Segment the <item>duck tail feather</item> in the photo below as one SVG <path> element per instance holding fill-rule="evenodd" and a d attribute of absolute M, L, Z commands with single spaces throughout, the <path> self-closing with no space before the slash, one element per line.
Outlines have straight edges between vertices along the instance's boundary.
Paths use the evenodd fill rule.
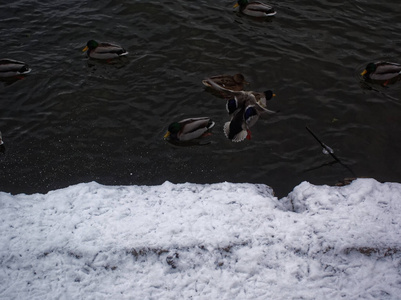
<path fill-rule="evenodd" d="M 230 122 L 226 122 L 224 125 L 223 130 L 226 137 L 229 138 L 230 124 Z"/>
<path fill-rule="evenodd" d="M 241 131 L 233 137 L 232 141 L 235 142 L 240 142 L 246 139 L 248 135 L 248 131 L 247 130 L 243 130 Z"/>

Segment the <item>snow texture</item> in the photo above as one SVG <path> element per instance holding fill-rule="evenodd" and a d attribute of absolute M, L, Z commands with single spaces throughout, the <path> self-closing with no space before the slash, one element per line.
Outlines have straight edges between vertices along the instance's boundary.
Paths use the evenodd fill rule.
<path fill-rule="evenodd" d="M 15 195 L 0 192 L 0 299 L 400 299 L 401 291 L 401 183 L 380 183 L 372 179 L 359 179 L 344 187 L 315 186 L 306 182 L 301 183 L 285 198 L 277 199 L 267 185 L 221 183 L 206 185 L 165 183 L 159 186 L 104 186 L 94 182 L 81 184 L 43 194 Z"/>

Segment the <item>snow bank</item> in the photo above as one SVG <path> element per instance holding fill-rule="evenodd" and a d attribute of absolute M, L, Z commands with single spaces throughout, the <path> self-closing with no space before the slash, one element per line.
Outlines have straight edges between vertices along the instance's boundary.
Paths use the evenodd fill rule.
<path fill-rule="evenodd" d="M 359 179 L 345 187 L 315 186 L 305 182 L 296 187 L 285 199 L 277 199 L 270 188 L 264 185 L 223 183 L 207 185 L 165 183 L 159 186 L 104 186 L 93 182 L 77 185 L 43 194 L 13 196 L 6 193 L 0 193 L 0 267 L 0 299 L 166 299 L 303 299 L 397 299 L 401 292 L 401 183 L 379 183 L 372 179 Z"/>

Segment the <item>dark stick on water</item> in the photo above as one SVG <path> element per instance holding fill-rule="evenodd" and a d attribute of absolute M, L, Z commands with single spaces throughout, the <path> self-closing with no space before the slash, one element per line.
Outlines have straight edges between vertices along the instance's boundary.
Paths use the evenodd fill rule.
<path fill-rule="evenodd" d="M 357 177 L 355 173 L 354 173 L 352 169 L 343 163 L 342 163 L 340 159 L 336 157 L 336 154 L 335 156 L 332 149 L 331 149 L 320 140 L 311 130 L 307 125 L 306 128 L 313 137 L 319 142 L 322 147 L 322 148 L 326 150 L 328 154 L 330 154 L 335 160 L 336 161 L 346 168 L 347 170 L 351 172 L 351 174 L 355 177 Z"/>

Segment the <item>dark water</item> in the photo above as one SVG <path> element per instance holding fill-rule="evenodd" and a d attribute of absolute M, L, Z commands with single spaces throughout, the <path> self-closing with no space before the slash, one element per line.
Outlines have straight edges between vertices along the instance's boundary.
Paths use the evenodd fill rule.
<path fill-rule="evenodd" d="M 244 16 L 231 9 L 235 1 L 78 1 L 74 0 L 44 1 L 20 0 L 0 4 L 0 26 L 1 56 L 26 61 L 34 70 L 25 78 L 12 83 L 0 83 L 0 126 L 7 151 L 0 155 L 0 190 L 13 193 L 45 192 L 81 182 L 93 181 L 113 185 L 155 185 L 165 181 L 178 182 L 213 183 L 221 181 L 263 183 L 271 185 L 279 197 L 286 195 L 296 185 L 305 180 L 318 184 L 332 184 L 353 174 L 339 164 L 326 165 L 334 160 L 323 154 L 320 146 L 304 127 L 308 126 L 328 145 L 334 149 L 336 155 L 359 176 L 373 177 L 380 181 L 401 181 L 401 142 L 401 83 L 384 88 L 379 86 L 370 89 L 360 81 L 359 74 L 368 62 L 383 59 L 401 63 L 401 7 L 398 2 L 360 1 L 270 1 L 279 13 L 271 20 L 260 20 Z M 242 72 L 251 84 L 248 89 L 257 90 L 273 89 L 277 96 L 268 108 L 280 110 L 280 114 L 263 117 L 253 128 L 251 140 L 235 144 L 225 138 L 221 127 L 228 119 L 224 101 L 205 90 L 200 81 L 208 75 Z M 192 116 L 210 116 L 216 123 L 209 145 L 177 148 L 162 139 L 169 122 Z M 112 63 L 90 62 L 81 51 L 89 39 L 119 43 L 131 53 L 126 58 Z"/>

